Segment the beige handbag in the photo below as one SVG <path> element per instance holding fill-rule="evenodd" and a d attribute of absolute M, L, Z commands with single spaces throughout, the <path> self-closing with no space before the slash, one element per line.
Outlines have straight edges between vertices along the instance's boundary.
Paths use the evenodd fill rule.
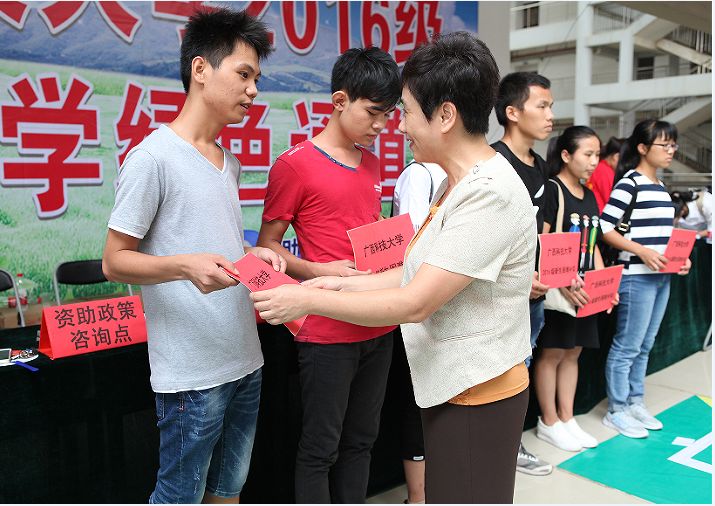
<path fill-rule="evenodd" d="M 558 288 L 548 289 L 545 297 L 544 308 L 548 310 L 553 310 L 565 313 L 575 317 L 576 315 L 576 309 L 574 305 L 564 297 Z M 558 207 L 556 224 L 553 232 L 561 232 L 563 228 L 564 202 L 564 195 L 561 187 L 556 181 L 550 180 L 548 181 L 556 185 L 558 192 Z"/>

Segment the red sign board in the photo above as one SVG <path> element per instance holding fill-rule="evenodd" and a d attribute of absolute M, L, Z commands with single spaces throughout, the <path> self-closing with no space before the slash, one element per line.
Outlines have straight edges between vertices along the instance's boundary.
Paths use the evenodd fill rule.
<path fill-rule="evenodd" d="M 576 232 L 552 233 L 539 235 L 540 246 L 539 269 L 539 281 L 551 288 L 557 288 L 570 286 L 573 279 L 577 277 L 578 273 L 580 234 Z"/>
<path fill-rule="evenodd" d="M 298 281 L 283 273 L 274 270 L 272 266 L 268 264 L 251 253 L 247 253 L 244 257 L 234 263 L 239 273 L 238 277 L 223 269 L 228 275 L 242 283 L 252 292 L 266 290 L 278 287 L 285 284 L 299 284 Z M 293 335 L 297 335 L 306 319 L 305 316 L 299 319 L 284 324 Z"/>
<path fill-rule="evenodd" d="M 618 265 L 608 268 L 586 272 L 584 278 L 584 289 L 590 298 L 590 302 L 578 310 L 576 317 L 579 318 L 589 316 L 607 310 L 612 307 L 612 301 L 614 300 L 619 287 L 624 265 Z"/>
<path fill-rule="evenodd" d="M 389 219 L 382 220 L 347 231 L 354 253 L 356 270 L 365 271 L 370 270 L 374 273 L 383 272 L 403 265 L 404 256 L 407 246 L 415 233 L 409 214 L 405 214 Z"/>
<path fill-rule="evenodd" d="M 692 230 L 674 229 L 668 243 L 664 255 L 668 260 L 668 264 L 659 272 L 666 273 L 678 273 L 689 257 L 695 243 L 697 232 Z"/>
<path fill-rule="evenodd" d="M 53 359 L 77 355 L 145 342 L 147 338 L 146 324 L 140 296 L 129 296 L 48 307 L 43 309 L 41 325 L 39 351 Z"/>

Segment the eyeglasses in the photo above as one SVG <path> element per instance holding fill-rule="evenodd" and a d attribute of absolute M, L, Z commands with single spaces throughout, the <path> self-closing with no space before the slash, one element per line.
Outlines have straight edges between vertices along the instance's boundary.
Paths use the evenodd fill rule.
<path fill-rule="evenodd" d="M 652 145 L 662 146 L 664 150 L 665 151 L 669 151 L 672 149 L 673 151 L 677 151 L 679 149 L 679 145 L 675 143 L 661 144 L 663 143 L 653 143 Z"/>

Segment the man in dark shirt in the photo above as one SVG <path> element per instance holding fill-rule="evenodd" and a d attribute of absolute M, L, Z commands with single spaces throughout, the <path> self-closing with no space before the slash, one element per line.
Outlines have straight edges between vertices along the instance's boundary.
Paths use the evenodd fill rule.
<path fill-rule="evenodd" d="M 500 83 L 498 99 L 494 108 L 498 122 L 504 127 L 505 133 L 501 140 L 491 146 L 506 158 L 523 181 L 532 199 L 536 214 L 538 234 L 542 232 L 544 220 L 543 216 L 545 184 L 549 180 L 545 161 L 532 149 L 536 140 L 544 141 L 552 132 L 553 116 L 552 108 L 553 100 L 548 79 L 538 74 L 529 72 L 517 72 L 506 75 Z M 544 296 L 549 287 L 538 281 L 538 273 L 535 269 L 530 296 L 531 344 L 534 349 L 540 331 L 544 324 Z M 522 444 L 519 450 L 516 470 L 533 475 L 546 475 L 552 473 L 553 467 L 527 451 Z M 526 364 L 530 366 L 530 358 Z"/>

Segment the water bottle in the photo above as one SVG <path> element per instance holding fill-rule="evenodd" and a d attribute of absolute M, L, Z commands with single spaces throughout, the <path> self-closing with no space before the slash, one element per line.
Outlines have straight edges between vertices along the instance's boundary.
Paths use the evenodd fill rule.
<path fill-rule="evenodd" d="M 20 303 L 24 306 L 28 305 L 30 295 L 34 290 L 36 286 L 34 282 L 27 278 L 21 273 L 17 273 L 16 278 L 17 276 L 16 285 L 18 294 L 20 301 Z"/>

